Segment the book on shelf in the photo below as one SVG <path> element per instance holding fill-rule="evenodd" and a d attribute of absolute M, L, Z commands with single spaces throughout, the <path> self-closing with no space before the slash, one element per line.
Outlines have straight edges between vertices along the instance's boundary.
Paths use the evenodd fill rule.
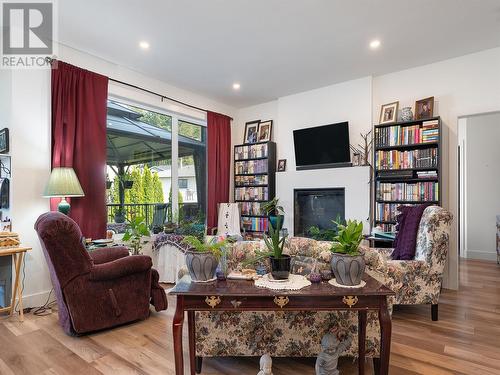
<path fill-rule="evenodd" d="M 258 231 L 263 232 L 268 230 L 268 218 L 248 217 L 242 217 L 241 219 L 243 228 L 248 231 Z"/>
<path fill-rule="evenodd" d="M 437 201 L 439 198 L 439 182 L 429 182 L 403 183 L 394 183 L 380 182 L 378 181 L 376 186 L 377 196 L 376 195 L 377 200 L 390 201 L 407 201 L 414 202 Z"/>
<path fill-rule="evenodd" d="M 235 190 L 235 200 L 243 201 L 260 201 L 269 199 L 268 192 L 268 187 L 236 187 Z"/>
<path fill-rule="evenodd" d="M 241 214 L 244 215 L 253 215 L 257 216 L 264 215 L 264 212 L 261 207 L 262 203 L 260 202 L 242 202 L 240 203 L 241 207 Z"/>
<path fill-rule="evenodd" d="M 235 161 L 235 174 L 239 175 L 243 174 L 266 173 L 268 172 L 268 161 L 264 159 L 262 160 L 240 161 Z"/>
<path fill-rule="evenodd" d="M 438 165 L 438 148 L 426 148 L 428 149 L 404 150 L 406 151 L 392 150 L 380 150 L 375 152 L 375 167 L 377 170 L 392 169 L 401 169 L 424 168 L 436 168 Z"/>
<path fill-rule="evenodd" d="M 261 185 L 267 185 L 268 183 L 268 176 L 266 175 L 250 175 L 248 176 L 235 176 L 235 186 L 242 186 Z"/>
<path fill-rule="evenodd" d="M 376 128 L 375 131 L 375 147 L 385 147 L 392 146 L 411 145 L 424 143 L 437 142 L 439 139 L 439 120 L 428 120 L 430 121 L 425 121 L 420 124 L 404 126 L 398 125 Z"/>
<path fill-rule="evenodd" d="M 243 159 L 264 158 L 268 157 L 268 147 L 267 142 L 263 144 L 245 145 L 236 146 L 234 152 L 234 159 L 235 161 Z"/>
<path fill-rule="evenodd" d="M 434 179 L 438 178 L 438 176 L 437 171 L 433 170 L 434 171 L 416 171 L 417 178 L 422 179 Z"/>

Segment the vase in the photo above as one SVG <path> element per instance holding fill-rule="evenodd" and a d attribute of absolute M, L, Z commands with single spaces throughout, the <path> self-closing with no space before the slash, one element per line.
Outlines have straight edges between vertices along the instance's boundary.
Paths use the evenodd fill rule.
<path fill-rule="evenodd" d="M 275 258 L 274 256 L 270 256 L 271 270 L 271 274 L 274 279 L 279 280 L 283 280 L 288 279 L 291 267 L 291 256 L 283 254 L 280 258 Z"/>
<path fill-rule="evenodd" d="M 269 217 L 270 223 L 274 229 L 279 231 L 280 230 L 282 229 L 284 221 L 284 215 L 270 215 Z M 279 229 L 278 227 L 278 218 L 280 218 L 279 224 L 280 222 Z"/>
<path fill-rule="evenodd" d="M 366 267 L 365 261 L 363 256 L 359 255 L 353 256 L 345 254 L 333 253 L 331 261 L 331 267 L 337 283 L 341 285 L 351 286 L 355 286 L 360 284 Z"/>
<path fill-rule="evenodd" d="M 208 252 L 187 251 L 185 257 L 186 261 L 186 265 L 190 274 L 192 281 L 197 282 L 203 282 L 208 281 L 214 279 L 218 263 L 217 259 L 213 255 L 212 253 Z"/>
<path fill-rule="evenodd" d="M 412 109 L 411 107 L 403 107 L 401 111 L 401 121 L 405 122 L 413 120 L 413 116 Z"/>

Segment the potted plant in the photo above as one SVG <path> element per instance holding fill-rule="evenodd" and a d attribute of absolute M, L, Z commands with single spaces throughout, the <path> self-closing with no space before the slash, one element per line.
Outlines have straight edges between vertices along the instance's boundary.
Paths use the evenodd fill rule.
<path fill-rule="evenodd" d="M 228 244 L 228 240 L 224 240 L 220 242 L 214 242 L 206 243 L 194 236 L 186 236 L 182 241 L 190 246 L 190 250 L 186 251 L 185 258 L 186 256 L 186 264 L 192 281 L 197 282 L 205 282 L 214 279 L 216 270 L 224 248 Z"/>
<path fill-rule="evenodd" d="M 119 224 L 123 223 L 126 221 L 125 212 L 124 208 L 121 205 L 115 212 L 114 217 L 114 221 Z"/>
<path fill-rule="evenodd" d="M 269 238 L 265 233 L 263 237 L 266 245 L 269 251 L 269 257 L 271 265 L 271 273 L 274 279 L 282 280 L 283 279 L 288 279 L 291 267 L 291 255 L 283 254 L 283 250 L 287 235 L 280 238 L 280 231 L 279 229 L 282 225 L 282 216 L 278 216 L 276 230 L 270 220 L 269 227 Z"/>
<path fill-rule="evenodd" d="M 262 204 L 261 208 L 265 215 L 269 217 L 270 224 L 272 224 L 273 228 L 277 228 L 278 232 L 282 229 L 282 227 L 284 220 L 284 211 L 283 207 L 279 205 L 279 198 L 275 197 L 269 201 Z M 280 219 L 280 225 L 278 225 L 278 217 L 282 218 Z"/>
<path fill-rule="evenodd" d="M 355 220 L 347 220 L 346 226 L 336 221 L 338 233 L 334 240 L 331 249 L 332 253 L 331 265 L 332 271 L 338 284 L 349 286 L 355 286 L 360 284 L 365 270 L 365 261 L 359 252 L 359 246 L 362 240 L 363 222 Z"/>
<path fill-rule="evenodd" d="M 128 242 L 133 255 L 137 255 L 141 254 L 143 242 L 142 239 L 143 236 L 149 236 L 150 232 L 146 224 L 144 217 L 137 216 L 130 221 L 128 226 L 125 232 L 123 237 L 123 241 Z"/>
<path fill-rule="evenodd" d="M 168 234 L 170 234 L 175 233 L 175 232 L 178 227 L 178 226 L 176 223 L 169 221 L 165 223 L 164 228 L 164 232 Z"/>

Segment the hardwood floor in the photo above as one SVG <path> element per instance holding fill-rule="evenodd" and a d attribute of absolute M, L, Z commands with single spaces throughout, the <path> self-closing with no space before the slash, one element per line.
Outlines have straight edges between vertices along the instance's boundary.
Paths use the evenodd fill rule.
<path fill-rule="evenodd" d="M 491 262 L 462 260 L 460 270 L 461 286 L 459 291 L 444 291 L 440 301 L 440 321 L 432 322 L 430 318 L 430 306 L 402 306 L 396 308 L 393 315 L 393 335 L 390 374 L 453 374 L 476 375 L 500 374 L 500 267 Z M 0 374 L 42 374 L 46 375 L 69 374 L 73 375 L 114 374 L 174 374 L 172 347 L 171 324 L 175 301 L 169 298 L 170 308 L 161 314 L 154 313 L 148 320 L 101 333 L 79 338 L 67 337 L 58 326 L 56 313 L 43 317 L 26 314 L 24 323 L 19 323 L 16 318 L 0 318 Z M 206 359 L 203 364 L 203 374 L 256 374 L 258 370 L 258 358 L 222 358 L 218 359 Z M 273 359 L 274 375 L 291 375 L 314 374 L 314 359 Z M 357 374 L 356 364 L 346 357 L 340 364 L 341 375 Z M 370 362 L 367 367 L 367 375 L 372 368 Z"/>

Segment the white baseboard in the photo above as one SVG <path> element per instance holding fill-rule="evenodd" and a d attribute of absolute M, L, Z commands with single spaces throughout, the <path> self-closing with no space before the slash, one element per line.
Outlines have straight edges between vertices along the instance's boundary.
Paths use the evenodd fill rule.
<path fill-rule="evenodd" d="M 35 294 L 23 295 L 23 306 L 24 308 L 29 307 L 37 307 L 41 306 L 47 302 L 47 298 L 49 297 L 50 290 L 49 290 L 41 292 Z M 55 294 L 53 290 L 50 296 L 50 302 L 55 300 Z"/>
<path fill-rule="evenodd" d="M 469 259 L 487 260 L 492 261 L 496 261 L 497 259 L 497 255 L 495 250 L 495 252 L 491 252 L 476 250 L 467 250 L 466 253 L 466 258 Z"/>

